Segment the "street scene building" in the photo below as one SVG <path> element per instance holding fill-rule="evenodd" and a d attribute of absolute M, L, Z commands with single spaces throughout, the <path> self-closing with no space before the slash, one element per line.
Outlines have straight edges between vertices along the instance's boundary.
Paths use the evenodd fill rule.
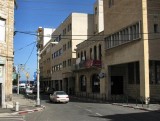
<path fill-rule="evenodd" d="M 91 35 L 89 35 L 89 38 L 83 42 L 77 45 L 76 53 L 77 55 L 76 63 L 77 64 L 73 65 L 73 73 L 75 76 L 76 83 L 75 84 L 75 94 L 77 95 L 81 95 L 91 97 L 96 96 L 100 98 L 101 96 L 105 95 L 106 91 L 105 90 L 105 78 L 99 76 L 104 74 L 103 70 L 104 70 L 103 62 L 104 54 L 104 30 L 103 6 L 103 2 L 102 0 L 98 0 L 94 5 L 94 22 L 92 26 L 94 26 L 94 33 Z"/>
<path fill-rule="evenodd" d="M 1 0 L 0 3 L 0 105 L 2 108 L 6 108 L 10 103 L 8 103 L 12 101 L 12 81 L 13 63 L 13 46 L 14 22 L 14 10 L 16 3 L 14 0 L 4 0 L 6 1 Z"/>
<path fill-rule="evenodd" d="M 112 95 L 121 95 L 125 94 L 131 97 L 131 98 L 135 98 L 140 97 L 147 103 L 147 99 L 150 97 L 151 100 L 155 98 L 160 99 L 160 95 L 159 91 L 160 87 L 159 84 L 160 78 L 160 53 L 158 53 L 160 43 L 159 38 L 160 36 L 159 31 L 160 23 L 159 18 L 159 14 L 160 10 L 157 9 L 160 4 L 159 2 L 147 0 L 124 0 L 120 1 L 116 0 L 104 0 L 104 34 L 106 35 L 105 40 L 105 66 L 107 78 L 106 82 L 107 86 L 106 88 L 106 92 L 108 99 Z"/>
<path fill-rule="evenodd" d="M 48 43 L 51 39 L 51 35 L 54 31 L 56 29 L 46 28 L 39 27 L 37 32 L 38 32 L 39 37 L 38 38 L 38 43 L 37 47 L 39 44 L 40 50 L 40 63 L 39 61 L 40 69 L 40 79 L 42 82 L 41 81 L 41 86 L 44 85 L 51 85 L 47 83 L 50 82 L 51 78 L 51 49 L 52 45 L 50 44 L 49 46 Z M 46 87 L 47 89 L 47 86 Z"/>
<path fill-rule="evenodd" d="M 159 99 L 160 66 L 159 59 L 160 61 L 160 54 L 158 53 L 159 37 L 159 18 L 158 13 L 160 12 L 158 8 L 159 4 L 154 1 L 142 0 L 130 0 L 132 1 L 125 0 L 121 1 L 111 0 L 97 0 L 94 6 L 94 14 L 90 14 L 72 13 L 52 34 L 52 38 L 50 41 L 58 42 L 59 43 L 48 47 L 51 47 L 50 54 L 51 62 L 47 62 L 51 64 L 50 68 L 51 78 L 50 76 L 47 82 L 41 80 L 41 86 L 55 88 L 55 90 L 63 90 L 69 93 L 69 91 L 79 94 L 80 93 L 84 96 L 89 94 L 92 98 L 95 95 L 99 97 L 104 96 L 109 100 L 116 95 L 126 95 L 130 98 L 140 98 L 146 102 L 150 99 Z"/>

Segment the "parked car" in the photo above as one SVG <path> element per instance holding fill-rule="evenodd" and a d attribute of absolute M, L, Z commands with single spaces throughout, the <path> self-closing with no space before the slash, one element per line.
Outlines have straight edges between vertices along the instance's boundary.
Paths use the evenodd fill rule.
<path fill-rule="evenodd" d="M 13 93 L 16 93 L 17 91 L 17 86 L 15 85 L 13 85 L 12 88 Z"/>
<path fill-rule="evenodd" d="M 54 92 L 52 95 L 51 93 L 49 97 L 50 101 L 51 102 L 59 102 L 68 103 L 69 101 L 69 96 L 63 91 L 54 91 Z"/>
<path fill-rule="evenodd" d="M 25 93 L 28 94 L 32 94 L 33 93 L 33 89 L 31 88 L 26 88 Z"/>

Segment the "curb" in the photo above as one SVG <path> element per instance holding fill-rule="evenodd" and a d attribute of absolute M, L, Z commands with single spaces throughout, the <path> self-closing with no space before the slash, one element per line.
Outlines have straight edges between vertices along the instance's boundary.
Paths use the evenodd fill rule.
<path fill-rule="evenodd" d="M 149 108 L 145 108 L 136 106 L 126 105 L 116 103 L 112 103 L 112 105 L 114 105 L 126 107 L 136 109 L 147 111 L 155 111 Z"/>
<path fill-rule="evenodd" d="M 10 114 L 14 115 L 19 114 L 20 115 L 24 115 L 24 114 L 36 112 L 41 111 L 45 109 L 45 106 L 41 105 L 43 106 L 36 108 L 32 110 L 28 110 L 20 111 L 12 113 Z"/>

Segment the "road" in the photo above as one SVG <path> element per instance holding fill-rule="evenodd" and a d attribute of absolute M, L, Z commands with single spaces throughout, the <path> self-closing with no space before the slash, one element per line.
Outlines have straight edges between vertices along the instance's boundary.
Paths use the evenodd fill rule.
<path fill-rule="evenodd" d="M 150 112 L 139 110 L 132 109 L 119 106 L 115 106 L 110 104 L 99 103 L 83 102 L 73 99 L 68 103 L 66 104 L 57 104 L 51 103 L 47 100 L 49 99 L 43 99 L 42 102 L 42 104 L 46 106 L 46 109 L 44 111 L 38 112 L 33 113 L 25 115 L 25 118 L 23 118 L 27 121 L 160 121 L 159 113 L 157 112 Z"/>

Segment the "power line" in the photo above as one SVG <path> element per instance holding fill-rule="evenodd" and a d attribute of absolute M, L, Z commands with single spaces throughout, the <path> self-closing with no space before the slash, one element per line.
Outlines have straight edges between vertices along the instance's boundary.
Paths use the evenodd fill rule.
<path fill-rule="evenodd" d="M 25 65 L 26 65 L 30 58 L 34 50 L 36 43 L 33 47 L 31 52 L 26 62 L 25 61 Z"/>
<path fill-rule="evenodd" d="M 103 37 L 101 36 L 106 37 L 108 36 L 113 34 L 110 34 L 99 35 L 95 34 L 97 35 L 92 34 L 94 35 L 91 34 L 89 35 L 61 35 L 61 37 L 65 37 L 61 39 L 72 39 L 70 38 L 64 38 L 67 37 L 71 37 L 76 36 L 83 37 L 81 36 L 95 37 Z M 60 36 L 58 35 L 43 35 L 33 34 L 28 32 L 22 31 L 16 31 L 14 32 L 25 34 L 36 36 L 43 37 L 47 37 L 56 38 Z M 142 34 L 140 35 L 145 34 L 150 34 L 148 35 L 155 34 L 160 34 L 160 32 L 155 32 L 157 33 L 152 32 L 154 33 L 151 32 L 149 33 L 135 33 L 138 34 Z M 133 34 L 120 34 L 123 35 L 135 35 Z M 76 40 L 76 39 L 75 38 L 75 40 Z"/>
<path fill-rule="evenodd" d="M 36 42 L 33 42 L 21 48 L 19 48 L 19 49 L 14 51 L 14 53 L 23 49 L 31 45 L 36 43 L 38 41 L 34 41 Z"/>

